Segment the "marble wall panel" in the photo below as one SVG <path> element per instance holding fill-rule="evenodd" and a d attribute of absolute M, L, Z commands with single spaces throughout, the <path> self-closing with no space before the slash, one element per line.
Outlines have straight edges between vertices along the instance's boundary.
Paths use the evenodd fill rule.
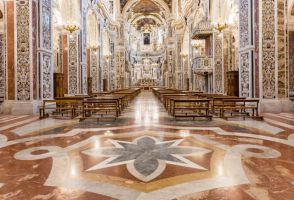
<path fill-rule="evenodd" d="M 95 92 L 99 92 L 99 79 L 98 62 L 98 56 L 97 54 L 98 52 L 91 51 L 91 58 L 90 77 L 92 77 L 92 90 L 95 94 Z"/>
<path fill-rule="evenodd" d="M 32 58 L 31 62 L 32 68 L 32 77 L 33 85 L 32 83 L 33 91 L 33 98 L 35 101 L 38 97 L 39 92 L 38 71 L 38 61 L 37 57 L 38 53 L 37 49 L 38 49 L 37 42 L 38 44 L 38 10 L 37 3 L 36 1 L 32 1 L 32 7 L 31 11 L 32 19 L 31 23 L 32 29 L 31 27 L 32 37 Z M 40 33 L 42 33 L 41 31 Z"/>
<path fill-rule="evenodd" d="M 64 90 L 65 94 L 68 94 L 68 39 L 67 35 L 62 35 L 62 65 L 63 71 L 62 71 L 64 75 Z"/>
<path fill-rule="evenodd" d="M 244 48 L 250 45 L 250 41 L 249 22 L 248 20 L 249 16 L 249 1 L 247 0 L 240 0 L 239 3 L 240 7 L 239 11 L 240 10 L 239 16 L 240 22 L 239 27 L 240 25 L 240 48 Z"/>
<path fill-rule="evenodd" d="M 40 1 L 40 11 L 41 9 L 40 16 L 40 31 L 40 48 L 44 50 L 49 52 L 52 51 L 52 9 L 51 0 L 44 0 Z M 48 99 L 53 98 L 53 66 L 52 59 L 53 55 L 49 53 L 40 52 L 40 56 L 39 57 L 40 61 L 41 81 L 42 88 L 41 89 L 41 98 L 44 99 Z"/>
<path fill-rule="evenodd" d="M 250 64 L 249 60 L 250 58 L 250 54 L 249 52 L 245 52 L 240 55 L 240 93 L 241 91 L 240 96 L 245 97 L 249 97 L 250 95 Z"/>
<path fill-rule="evenodd" d="M 32 52 L 30 47 L 31 43 L 30 36 L 30 5 L 31 1 L 27 0 L 15 0 L 16 18 L 16 25 L 15 23 L 17 37 L 16 40 L 16 48 L 17 46 L 16 54 L 17 52 L 16 61 L 16 90 L 17 100 L 27 101 L 28 100 L 32 100 L 31 95 L 31 63 L 30 61 Z"/>
<path fill-rule="evenodd" d="M 73 95 L 78 94 L 79 90 L 79 70 L 78 47 L 78 36 L 77 34 L 73 34 L 69 37 L 68 38 L 68 93 L 69 95 Z"/>
<path fill-rule="evenodd" d="M 240 96 L 245 97 L 251 97 L 252 95 L 252 89 L 254 84 L 251 79 L 251 67 L 253 64 L 252 53 L 254 49 L 252 46 L 253 46 L 253 34 L 252 15 L 252 5 L 253 1 L 249 0 L 239 0 L 239 11 L 240 9 L 239 17 L 240 21 L 239 26 L 239 62 L 240 92 Z"/>
<path fill-rule="evenodd" d="M 220 93 L 220 94 L 224 93 L 224 86 L 223 61 L 223 44 L 222 37 L 220 37 L 216 32 L 214 35 L 214 43 L 213 41 L 214 47 L 213 49 L 214 53 L 214 58 L 213 56 L 214 62 L 214 92 L 216 93 Z"/>
<path fill-rule="evenodd" d="M 277 18 L 278 24 L 278 28 L 277 32 L 278 34 L 278 61 L 278 97 L 280 98 L 284 98 L 286 97 L 288 92 L 286 90 L 287 81 L 286 76 L 286 37 L 285 30 L 286 24 L 285 15 L 286 13 L 284 0 L 278 0 L 277 5 L 277 14 L 278 20 Z"/>
<path fill-rule="evenodd" d="M 259 34 L 259 0 L 254 0 L 254 28 L 255 26 L 254 33 L 254 70 L 254 88 L 255 96 L 257 99 L 260 95 L 260 90 L 259 85 L 260 87 L 259 80 L 260 77 L 259 72 Z"/>
<path fill-rule="evenodd" d="M 88 14 L 87 10 L 88 2 L 86 1 L 81 1 L 82 13 L 82 20 L 83 28 L 81 34 L 81 62 L 80 60 L 81 66 L 81 76 L 82 84 L 81 91 L 83 94 L 87 94 L 88 90 L 87 89 L 87 14 Z"/>
<path fill-rule="evenodd" d="M 294 73 L 294 47 L 293 49 L 294 45 L 294 31 L 290 31 L 289 34 L 289 48 L 290 46 L 289 51 L 289 75 L 293 75 Z M 289 81 L 289 91 L 293 96 L 294 92 L 294 79 L 292 78 L 290 78 Z"/>
<path fill-rule="evenodd" d="M 275 38 L 276 40 L 275 33 L 276 33 L 273 27 L 275 27 L 275 1 L 273 0 L 263 0 L 262 3 L 262 31 L 261 35 L 262 41 L 262 58 L 261 56 L 262 62 L 262 70 L 263 98 L 271 99 L 276 97 L 276 87 L 275 82 L 276 84 L 275 71 L 275 57 L 276 43 Z"/>
<path fill-rule="evenodd" d="M 0 97 L 4 97 L 5 95 L 5 77 L 6 79 L 5 74 L 6 74 L 5 71 L 5 51 L 6 53 L 5 48 L 5 34 L 0 34 Z"/>
<path fill-rule="evenodd" d="M 15 23 L 14 18 L 14 9 L 15 11 L 14 2 L 12 1 L 7 1 L 7 19 L 6 23 L 7 33 L 10 33 L 8 34 L 7 35 L 7 86 L 8 100 L 15 100 L 15 58 L 14 60 L 15 52 L 15 47 L 14 39 L 15 35 L 14 26 Z"/>

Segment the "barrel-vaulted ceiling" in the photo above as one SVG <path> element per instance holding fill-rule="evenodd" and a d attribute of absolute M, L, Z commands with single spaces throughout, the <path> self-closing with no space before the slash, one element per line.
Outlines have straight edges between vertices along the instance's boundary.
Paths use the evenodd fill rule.
<path fill-rule="evenodd" d="M 129 0 L 121 0 L 120 2 L 121 6 L 121 10 L 123 10 L 124 7 Z M 171 11 L 172 4 L 172 0 L 163 0 L 168 6 Z M 143 0 L 137 0 L 139 1 L 144 1 L 141 3 L 143 6 L 145 2 L 146 8 L 147 9 L 152 9 L 152 7 L 150 8 L 147 7 L 149 6 L 146 2 L 148 1 L 143 2 L 145 1 Z"/>

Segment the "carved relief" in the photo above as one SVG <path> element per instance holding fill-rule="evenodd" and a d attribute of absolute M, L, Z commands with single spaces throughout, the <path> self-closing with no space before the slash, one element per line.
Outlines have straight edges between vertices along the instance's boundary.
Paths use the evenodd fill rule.
<path fill-rule="evenodd" d="M 250 71 L 249 56 L 249 52 L 245 52 L 240 55 L 240 76 L 241 92 L 240 96 L 245 97 L 249 97 L 250 95 L 250 88 L 249 84 L 250 80 Z"/>
<path fill-rule="evenodd" d="M 262 3 L 262 57 L 263 81 L 262 79 L 263 85 L 263 97 L 266 98 L 275 98 L 275 49 L 276 45 L 275 40 L 275 32 L 273 28 L 274 26 L 275 28 L 275 1 L 271 0 L 263 0 Z"/>
<path fill-rule="evenodd" d="M 31 100 L 30 75 L 31 72 L 30 67 L 30 60 L 31 56 L 30 47 L 30 5 L 29 0 L 16 0 L 15 3 L 17 16 L 16 27 L 17 38 L 16 45 L 17 45 L 16 74 L 17 100 Z"/>
<path fill-rule="evenodd" d="M 95 94 L 95 92 L 99 92 L 99 82 L 98 65 L 98 57 L 96 53 L 96 52 L 91 51 L 91 62 L 90 75 L 92 78 L 92 90 Z"/>
<path fill-rule="evenodd" d="M 48 50 L 51 50 L 52 46 L 51 39 L 52 41 L 51 27 L 52 29 L 51 24 L 52 19 L 51 12 L 51 0 L 42 0 L 42 32 L 41 30 L 42 38 L 42 47 Z"/>
<path fill-rule="evenodd" d="M 52 83 L 53 85 L 52 80 L 52 62 L 51 55 L 43 54 L 42 57 L 41 61 L 42 75 L 42 97 L 43 99 L 47 99 L 52 98 L 52 90 L 53 92 Z"/>
<path fill-rule="evenodd" d="M 40 56 L 41 69 L 42 75 L 41 73 L 42 87 L 42 93 L 41 95 L 43 99 L 48 99 L 53 97 L 53 90 L 52 86 L 53 82 L 53 75 L 52 54 L 45 54 L 41 53 Z M 52 48 L 52 29 L 51 25 L 52 17 L 51 4 L 51 0 L 42 0 L 42 6 L 41 4 L 42 12 L 42 17 L 41 15 L 42 21 L 41 27 L 42 29 L 40 38 L 41 40 L 41 48 L 43 48 L 47 50 L 51 50 Z"/>
<path fill-rule="evenodd" d="M 0 97 L 4 97 L 5 95 L 5 42 L 4 44 L 5 40 L 5 36 L 4 34 L 0 34 Z"/>
<path fill-rule="evenodd" d="M 78 58 L 78 36 L 75 34 L 73 34 L 69 39 L 68 58 L 68 94 L 72 95 L 78 93 L 78 65 L 79 67 Z"/>
<path fill-rule="evenodd" d="M 87 41 L 87 2 L 85 1 L 81 1 L 82 3 L 82 18 L 83 28 L 81 33 L 82 37 L 81 41 L 82 41 L 81 57 L 82 71 L 82 92 L 83 94 L 87 94 L 88 91 L 87 86 L 87 63 Z"/>
<path fill-rule="evenodd" d="M 216 93 L 222 93 L 224 92 L 223 83 L 224 79 L 223 74 L 223 66 L 222 47 L 222 37 L 220 37 L 215 34 L 214 37 L 214 88 L 215 86 L 214 91 Z"/>
<path fill-rule="evenodd" d="M 279 98 L 287 97 L 285 96 L 287 95 L 286 88 L 286 62 L 286 47 L 285 28 L 285 7 L 284 0 L 278 0 L 278 7 L 277 5 L 278 11 L 277 9 L 278 15 L 278 31 L 277 29 L 278 36 L 278 68 L 278 94 Z"/>
<path fill-rule="evenodd" d="M 249 5 L 248 0 L 240 0 L 240 16 L 239 14 L 240 22 L 240 48 L 244 48 L 250 44 L 249 37 L 249 23 L 248 19 Z"/>

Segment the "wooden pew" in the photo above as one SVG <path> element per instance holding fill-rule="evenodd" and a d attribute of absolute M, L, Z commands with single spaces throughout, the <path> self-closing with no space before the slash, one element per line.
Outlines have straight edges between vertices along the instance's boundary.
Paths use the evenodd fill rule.
<path fill-rule="evenodd" d="M 176 118 L 193 118 L 193 120 L 196 118 L 206 118 L 210 120 L 212 120 L 212 115 L 209 114 L 209 99 L 200 99 L 193 97 L 181 97 L 177 98 L 173 98 L 171 102 L 172 102 L 171 107 L 171 114 Z"/>
<path fill-rule="evenodd" d="M 111 97 L 113 98 L 102 96 L 104 97 L 100 97 L 88 99 L 82 102 L 82 116 L 80 119 L 81 121 L 85 119 L 92 118 L 94 118 L 98 120 L 100 118 L 112 117 L 115 119 L 119 116 L 120 112 L 120 98 Z"/>
<path fill-rule="evenodd" d="M 45 111 L 51 110 L 54 115 L 64 116 L 64 114 L 70 114 L 71 119 L 76 118 L 81 107 L 81 100 L 71 100 L 73 99 L 68 100 L 64 100 L 58 99 L 60 100 L 43 100 L 43 102 L 42 106 L 40 106 L 39 110 L 41 119 L 44 118 L 49 117 L 49 113 L 48 113 Z"/>
<path fill-rule="evenodd" d="M 241 99 L 225 99 L 223 100 L 223 104 L 220 108 L 220 116 L 225 119 L 238 116 L 243 116 L 244 120 L 246 117 L 250 117 L 254 119 L 263 120 L 263 117 L 259 115 L 259 99 L 245 99 L 239 98 Z M 228 116 L 226 116 L 226 112 L 228 112 L 231 114 Z"/>

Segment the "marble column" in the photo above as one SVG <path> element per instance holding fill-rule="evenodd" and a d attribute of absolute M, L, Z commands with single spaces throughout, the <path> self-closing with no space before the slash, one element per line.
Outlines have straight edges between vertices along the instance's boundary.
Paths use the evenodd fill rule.
<path fill-rule="evenodd" d="M 96 49 L 98 50 L 90 50 L 89 55 L 90 53 L 90 77 L 92 77 L 92 90 L 95 94 L 95 92 L 100 92 L 100 88 L 99 69 L 99 53 L 100 49 Z"/>
<path fill-rule="evenodd" d="M 53 99 L 53 73 L 54 69 L 53 64 L 53 45 L 52 40 L 53 42 L 52 35 L 52 4 L 51 0 L 39 0 L 39 31 L 40 29 L 39 36 L 39 46 L 37 50 L 38 54 L 38 58 L 40 65 L 40 99 Z M 36 72 L 38 70 L 34 70 L 33 78 L 37 77 Z M 37 90 L 38 84 L 34 85 L 34 89 Z M 37 63 L 34 63 L 34 67 L 38 65 Z M 37 58 L 36 60 L 32 62 L 37 62 Z"/>
<path fill-rule="evenodd" d="M 32 114 L 38 112 L 38 107 L 40 100 L 53 98 L 53 74 L 52 33 L 52 9 L 51 0 L 42 0 L 38 1 L 34 0 L 16 0 L 14 1 L 7 1 L 5 10 L 6 20 L 6 27 L 5 31 L 7 35 L 6 39 L 7 49 L 7 62 L 5 63 L 6 69 L 6 77 L 7 83 L 5 87 L 7 94 L 1 112 L 13 114 Z"/>
<path fill-rule="evenodd" d="M 253 61 L 254 47 L 253 42 L 254 44 L 253 37 L 253 27 L 252 23 L 253 23 L 251 19 L 253 19 L 252 0 L 239 0 L 239 21 L 240 19 L 239 28 L 239 35 L 240 33 L 239 40 L 239 68 L 240 86 L 239 84 L 240 90 L 240 96 L 245 97 L 251 97 L 255 96 L 253 91 L 254 89 L 253 70 L 254 65 Z"/>
<path fill-rule="evenodd" d="M 223 37 L 222 33 L 221 36 L 218 32 L 214 32 L 213 35 L 213 83 L 214 93 L 221 94 L 225 93 L 224 92 L 224 75 L 223 56 Z"/>
<path fill-rule="evenodd" d="M 79 44 L 80 50 L 79 48 L 80 54 L 80 77 L 81 82 L 79 86 L 79 92 L 82 94 L 86 94 L 88 93 L 87 84 L 87 42 L 87 20 L 88 6 L 88 2 L 86 1 L 80 1 L 81 3 L 81 20 L 82 28 L 80 32 L 80 36 L 79 40 L 80 46 Z"/>
<path fill-rule="evenodd" d="M 6 97 L 5 91 L 6 81 L 5 83 L 6 78 L 5 65 L 5 60 L 6 55 L 5 46 L 5 35 L 4 33 L 0 33 L 0 96 L 1 100 Z"/>
<path fill-rule="evenodd" d="M 67 41 L 68 39 L 68 58 L 67 62 L 68 66 L 68 83 L 67 81 L 68 87 L 68 95 L 72 95 L 79 94 L 80 92 L 80 72 L 79 68 L 80 70 L 79 50 L 78 35 L 80 35 L 76 32 L 68 36 Z"/>

